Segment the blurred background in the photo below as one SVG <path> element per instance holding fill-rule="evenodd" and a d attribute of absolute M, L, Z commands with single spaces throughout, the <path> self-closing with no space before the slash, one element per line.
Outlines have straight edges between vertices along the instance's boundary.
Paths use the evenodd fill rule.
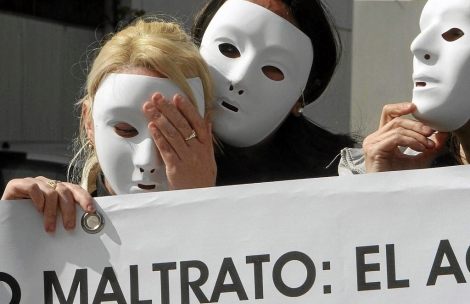
<path fill-rule="evenodd" d="M 3 194 L 4 185 L 12 178 L 42 175 L 65 181 L 65 168 L 71 157 L 70 143 L 78 128 L 78 113 L 74 105 L 81 96 L 80 91 L 86 77 L 87 53 L 98 46 L 98 41 L 107 33 L 113 30 L 120 21 L 129 21 L 143 12 L 173 15 L 180 19 L 189 30 L 195 13 L 204 0 L 0 0 L 0 190 Z M 319 124 L 336 133 L 353 133 L 360 136 L 366 136 L 377 129 L 383 104 L 412 100 L 412 55 L 408 48 L 419 31 L 418 20 L 426 0 L 404 1 L 390 0 L 324 0 L 334 15 L 343 41 L 344 51 L 342 62 L 330 87 L 321 98 L 307 107 L 304 113 Z"/>

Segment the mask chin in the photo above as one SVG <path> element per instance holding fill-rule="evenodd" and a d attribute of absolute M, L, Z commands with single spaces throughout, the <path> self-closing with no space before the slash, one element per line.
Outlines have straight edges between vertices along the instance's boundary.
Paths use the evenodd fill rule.
<path fill-rule="evenodd" d="M 244 137 L 242 141 L 238 139 L 243 136 L 244 133 L 249 131 L 245 129 L 237 130 L 230 130 L 226 128 L 218 128 L 228 132 L 220 132 L 214 131 L 216 138 L 220 140 L 224 143 L 228 144 L 234 147 L 243 148 L 248 148 L 256 146 L 262 146 L 271 141 L 284 122 L 288 116 L 292 114 L 292 110 L 287 112 L 283 119 L 279 120 L 281 121 L 271 129 L 263 129 L 268 132 L 261 134 L 257 137 L 252 136 L 248 138 Z M 237 136 L 238 133 L 241 136 Z"/>

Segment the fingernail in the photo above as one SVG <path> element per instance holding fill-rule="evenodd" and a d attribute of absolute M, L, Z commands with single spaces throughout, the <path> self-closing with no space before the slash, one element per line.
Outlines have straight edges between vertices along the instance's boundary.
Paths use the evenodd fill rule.
<path fill-rule="evenodd" d="M 157 131 L 157 129 L 154 123 L 150 123 L 149 126 L 149 131 L 153 134 L 155 134 Z"/>
<path fill-rule="evenodd" d="M 47 232 L 53 233 L 54 231 L 55 233 L 56 226 L 55 228 L 56 224 L 54 223 L 50 224 L 47 228 Z"/>
<path fill-rule="evenodd" d="M 149 103 L 145 105 L 145 111 L 149 113 L 153 118 L 157 118 L 161 116 L 160 112 L 157 110 L 155 106 Z"/>
<path fill-rule="evenodd" d="M 156 93 L 154 96 L 154 101 L 156 102 L 160 101 L 163 97 L 163 95 L 159 93 Z"/>
<path fill-rule="evenodd" d="M 73 230 L 75 227 L 75 222 L 71 222 L 67 223 L 67 227 L 66 225 L 67 230 Z"/>
<path fill-rule="evenodd" d="M 154 105 L 150 103 L 146 103 L 145 106 L 145 111 L 152 112 L 154 111 L 155 107 Z"/>
<path fill-rule="evenodd" d="M 182 95 L 178 94 L 176 94 L 175 97 L 175 101 L 180 102 L 184 102 L 185 100 Z"/>
<path fill-rule="evenodd" d="M 94 205 L 91 205 L 87 207 L 88 212 L 94 212 L 95 210 L 95 209 Z"/>

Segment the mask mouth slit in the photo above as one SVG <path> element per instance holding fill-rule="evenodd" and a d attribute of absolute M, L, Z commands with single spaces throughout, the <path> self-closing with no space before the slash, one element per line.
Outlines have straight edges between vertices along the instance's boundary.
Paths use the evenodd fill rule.
<path fill-rule="evenodd" d="M 155 189 L 155 185 L 148 185 L 138 184 L 138 186 L 140 189 L 147 190 L 151 190 Z"/>
<path fill-rule="evenodd" d="M 416 87 L 426 87 L 426 82 L 416 82 Z"/>
<path fill-rule="evenodd" d="M 239 109 L 236 107 L 224 101 L 222 102 L 222 106 L 223 106 L 230 110 L 234 112 L 238 112 Z"/>

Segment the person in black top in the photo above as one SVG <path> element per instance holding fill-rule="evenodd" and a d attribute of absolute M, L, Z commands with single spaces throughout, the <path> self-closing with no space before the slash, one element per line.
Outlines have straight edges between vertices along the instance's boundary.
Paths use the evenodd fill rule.
<path fill-rule="evenodd" d="M 232 144 L 225 141 L 218 134 L 231 132 L 232 127 L 216 126 L 219 112 L 216 104 L 213 116 L 215 137 L 219 140 L 216 158 L 218 168 L 217 185 L 227 185 L 332 176 L 337 175 L 338 155 L 343 147 L 353 147 L 355 142 L 349 135 L 334 134 L 319 126 L 302 114 L 302 108 L 318 99 L 328 86 L 338 64 L 341 51 L 341 45 L 338 34 L 332 23 L 332 19 L 325 5 L 319 0 L 251 0 L 252 3 L 266 9 L 288 21 L 310 39 L 313 50 L 313 58 L 304 90 L 296 95 L 288 110 L 280 114 L 284 117 L 267 136 L 255 144 L 246 146 L 245 142 Z M 201 45 L 204 39 L 206 31 L 219 10 L 226 2 L 225 0 L 209 0 L 201 8 L 196 16 L 192 29 L 192 35 L 196 44 Z M 236 46 L 234 41 L 226 51 L 227 44 L 219 44 L 220 51 L 228 57 L 238 56 L 237 60 L 243 59 L 243 42 Z M 220 89 L 217 75 L 226 67 L 218 68 L 215 63 L 211 65 L 210 57 L 202 44 L 201 52 L 211 67 L 216 81 L 216 96 Z M 247 131 L 239 137 L 247 136 L 255 129 L 247 127 Z M 271 99 L 271 103 L 282 103 L 286 101 Z M 252 87 L 262 92 L 264 87 Z M 249 22 L 246 27 L 253 27 L 253 21 Z M 242 27 L 244 20 L 240 20 L 238 26 Z M 219 41 L 224 41 L 224 37 L 219 37 Z M 293 66 L 295 58 L 290 58 Z M 250 100 L 254 104 L 260 100 Z M 245 1 L 237 1 L 237 5 Z M 285 36 L 280 38 L 288 41 Z M 257 8 L 252 5 L 252 10 Z"/>

